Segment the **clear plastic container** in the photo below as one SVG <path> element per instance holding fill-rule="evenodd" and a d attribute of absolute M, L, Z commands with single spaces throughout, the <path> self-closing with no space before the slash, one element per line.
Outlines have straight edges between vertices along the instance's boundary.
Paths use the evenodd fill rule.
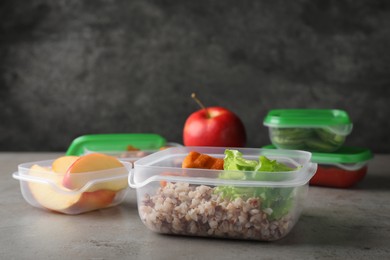
<path fill-rule="evenodd" d="M 343 145 L 347 136 L 351 133 L 353 126 L 349 117 L 345 111 L 332 109 L 278 109 L 276 110 L 271 110 L 264 119 L 264 125 L 269 127 L 269 134 L 272 144 L 281 149 L 293 149 L 317 152 L 331 152 L 335 151 Z"/>
<path fill-rule="evenodd" d="M 77 173 L 77 181 L 85 184 L 79 189 L 72 190 L 65 188 L 62 184 L 64 174 L 56 173 L 52 171 L 51 166 L 54 160 L 41 161 L 25 163 L 18 166 L 18 172 L 13 173 L 13 178 L 20 181 L 21 192 L 25 200 L 30 204 L 35 207 L 71 215 L 84 213 L 90 211 L 114 206 L 120 204 L 123 200 L 127 192 L 128 184 L 127 185 L 128 174 L 132 167 L 131 163 L 123 162 L 124 167 L 92 172 Z"/>
<path fill-rule="evenodd" d="M 78 156 L 93 153 L 101 153 L 119 158 L 122 160 L 127 161 L 132 163 L 143 157 L 166 148 L 183 146 L 173 142 L 167 142 L 162 136 L 155 134 L 122 133 L 117 133 L 115 134 L 102 134 L 84 135 L 77 138 L 72 142 L 67 151 L 66 155 L 74 155 Z"/>
<path fill-rule="evenodd" d="M 311 152 L 284 150 L 269 150 L 245 148 L 239 148 L 245 159 L 257 160 L 261 154 L 270 159 L 278 161 L 298 169 L 290 172 L 253 172 L 214 170 L 181 168 L 182 161 L 187 155 L 191 151 L 207 154 L 214 157 L 223 158 L 225 149 L 220 147 L 182 147 L 180 148 L 170 148 L 153 154 L 136 161 L 133 169 L 129 176 L 129 185 L 137 190 L 137 201 L 140 218 L 147 228 L 158 233 L 195 236 L 216 237 L 238 239 L 247 239 L 265 241 L 271 241 L 280 239 L 288 234 L 299 219 L 307 192 L 309 180 L 316 170 L 316 164 L 310 162 Z M 234 175 L 238 173 L 242 177 L 235 179 L 223 179 L 218 177 L 226 173 Z M 247 180 L 251 177 L 256 176 L 256 180 Z M 230 196 L 234 193 L 239 195 Z"/>
<path fill-rule="evenodd" d="M 373 156 L 370 150 L 366 148 L 343 146 L 333 153 L 326 153 L 312 152 L 312 161 L 318 163 L 318 168 L 315 174 L 309 183 L 312 185 L 329 187 L 340 188 L 348 188 L 354 186 L 364 178 L 368 169 L 368 163 L 372 158 Z M 269 145 L 262 148 L 269 149 L 275 149 L 274 145 Z"/>

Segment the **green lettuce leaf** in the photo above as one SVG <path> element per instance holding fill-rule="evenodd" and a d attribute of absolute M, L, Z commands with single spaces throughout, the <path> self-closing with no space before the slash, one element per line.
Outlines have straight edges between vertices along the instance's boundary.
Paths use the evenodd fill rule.
<path fill-rule="evenodd" d="M 258 162 L 253 160 L 247 160 L 242 157 L 242 153 L 237 150 L 227 150 L 229 149 L 225 150 L 224 167 L 225 170 L 229 170 L 248 171 L 252 171 L 258 166 Z"/>
<path fill-rule="evenodd" d="M 264 156 L 260 156 L 258 161 L 244 159 L 242 153 L 236 150 L 230 150 L 225 150 L 224 167 L 225 172 L 224 172 L 218 177 L 223 179 L 240 180 L 275 181 L 280 180 L 280 176 L 276 174 L 271 174 L 269 173 L 285 172 L 295 170 L 295 169 L 288 166 L 275 160 L 271 160 Z M 251 197 L 257 197 L 262 199 L 261 207 L 264 209 L 271 208 L 272 212 L 269 216 L 269 220 L 279 219 L 288 213 L 291 209 L 293 205 L 293 188 L 252 187 L 220 186 L 215 191 L 225 198 L 232 199 L 241 198 L 245 200 Z"/>

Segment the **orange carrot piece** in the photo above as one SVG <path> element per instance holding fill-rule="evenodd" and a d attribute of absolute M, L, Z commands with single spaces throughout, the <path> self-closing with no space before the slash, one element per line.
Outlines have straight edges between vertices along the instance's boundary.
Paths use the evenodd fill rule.
<path fill-rule="evenodd" d="M 182 168 L 197 168 L 208 169 L 223 170 L 223 159 L 212 157 L 206 154 L 202 154 L 197 152 L 191 151 L 184 159 L 182 164 Z"/>

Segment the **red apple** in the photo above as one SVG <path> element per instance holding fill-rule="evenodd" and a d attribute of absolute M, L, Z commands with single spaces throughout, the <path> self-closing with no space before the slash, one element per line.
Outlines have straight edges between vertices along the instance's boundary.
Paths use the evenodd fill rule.
<path fill-rule="evenodd" d="M 207 107 L 209 108 L 204 108 L 193 113 L 188 117 L 185 123 L 183 133 L 183 141 L 185 146 L 207 146 L 230 147 L 241 147 L 245 146 L 246 140 L 246 132 L 243 124 L 239 117 L 229 110 L 222 107 Z"/>

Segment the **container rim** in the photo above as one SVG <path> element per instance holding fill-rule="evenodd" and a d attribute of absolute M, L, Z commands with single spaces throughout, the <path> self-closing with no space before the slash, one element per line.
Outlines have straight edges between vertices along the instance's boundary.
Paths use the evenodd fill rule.
<path fill-rule="evenodd" d="M 132 163 L 126 161 L 118 160 L 125 166 L 99 171 L 94 171 L 90 172 L 78 173 L 78 175 L 87 175 L 99 173 L 110 172 L 121 172 L 125 169 L 127 173 L 106 177 L 93 179 L 85 183 L 81 188 L 72 190 L 66 188 L 61 185 L 58 185 L 55 181 L 50 179 L 37 176 L 33 176 L 28 173 L 32 165 L 36 164 L 40 165 L 49 163 L 55 160 L 45 160 L 43 161 L 39 161 L 23 163 L 18 166 L 18 172 L 14 172 L 12 175 L 13 178 L 22 181 L 39 183 L 49 185 L 55 190 L 60 193 L 67 194 L 77 194 L 88 191 L 92 187 L 97 184 L 102 183 L 123 179 L 127 179 L 128 175 L 132 168 Z M 40 172 L 46 174 L 54 174 L 51 172 L 44 172 Z M 64 174 L 57 174 L 57 176 L 64 176 Z"/>
<path fill-rule="evenodd" d="M 45 165 L 51 165 L 55 160 L 56 159 L 52 159 L 50 160 L 45 160 L 29 162 L 26 162 L 18 165 L 18 168 L 19 172 L 22 171 L 27 171 L 31 169 L 29 168 L 35 164 L 36 164 L 40 166 Z M 119 158 L 121 159 L 117 159 L 123 164 L 123 167 L 120 167 L 103 170 L 97 171 L 92 171 L 88 172 L 78 173 L 78 175 L 83 175 L 100 173 L 106 171 L 113 171 L 119 170 L 125 168 L 127 169 L 132 168 L 132 163 L 129 162 L 124 160 L 122 160 L 126 158 Z M 63 175 L 65 174 L 57 173 L 55 174 L 58 175 Z"/>
<path fill-rule="evenodd" d="M 341 146 L 339 149 L 331 153 L 321 152 L 312 152 L 311 161 L 321 164 L 346 165 L 359 164 L 365 164 L 373 158 L 374 156 L 370 149 L 366 148 L 351 146 Z M 269 149 L 273 150 L 277 149 L 275 145 L 269 144 L 271 145 L 266 145 L 261 148 L 265 149 Z"/>
<path fill-rule="evenodd" d="M 191 151 L 198 151 L 198 152 L 221 157 L 224 156 L 224 151 L 227 149 L 238 150 L 243 153 L 256 153 L 256 156 L 262 155 L 259 153 L 264 153 L 275 156 L 277 155 L 284 154 L 286 157 L 294 155 L 295 156 L 305 156 L 305 162 L 309 162 L 312 156 L 312 152 L 300 150 L 277 149 L 255 148 L 231 147 L 221 147 L 199 146 L 182 146 L 180 147 L 173 147 L 165 149 L 144 157 L 138 160 L 133 164 L 136 166 L 149 166 L 152 164 L 163 160 L 163 156 L 167 157 L 171 157 L 175 155 L 175 154 L 170 155 L 170 153 L 178 152 L 182 155 L 187 155 Z"/>
<path fill-rule="evenodd" d="M 22 181 L 38 183 L 45 184 L 51 186 L 56 192 L 69 195 L 75 194 L 79 194 L 84 192 L 88 192 L 88 189 L 99 183 L 103 183 L 112 181 L 117 180 L 124 179 L 128 178 L 128 174 L 121 175 L 107 178 L 101 178 L 89 181 L 83 187 L 79 189 L 71 190 L 59 185 L 52 180 L 50 180 L 43 178 L 34 176 L 30 176 L 21 174 L 18 172 L 14 172 L 12 175 L 13 178 L 17 180 Z"/>
<path fill-rule="evenodd" d="M 187 182 L 191 184 L 218 186 L 226 186 L 249 187 L 269 187 L 271 188 L 276 187 L 280 188 L 287 187 L 295 187 L 305 185 L 314 175 L 317 169 L 317 163 L 309 163 L 306 169 L 308 173 L 304 178 L 298 178 L 290 180 L 280 181 L 260 181 L 250 180 L 252 181 L 244 180 L 232 180 L 215 178 L 195 177 L 184 177 L 155 175 L 150 177 L 145 180 L 138 183 L 134 181 L 134 168 L 130 173 L 128 177 L 129 186 L 133 188 L 139 188 L 143 187 L 152 182 L 158 181 L 179 182 Z M 209 171 L 215 171 L 214 169 Z"/>
<path fill-rule="evenodd" d="M 202 152 L 213 156 L 216 151 L 221 151 L 218 155 L 223 156 L 223 151 L 229 148 L 219 147 L 182 147 L 180 148 L 170 148 L 145 157 L 135 162 L 133 170 L 129 173 L 129 185 L 134 188 L 139 188 L 153 181 L 166 181 L 181 182 L 183 181 L 196 184 L 221 185 L 230 185 L 248 187 L 259 187 L 263 186 L 270 187 L 287 187 L 303 185 L 309 181 L 316 171 L 317 167 L 317 163 L 310 163 L 311 153 L 306 151 L 290 150 L 274 150 L 255 148 L 234 148 L 245 154 L 244 152 L 255 152 L 259 153 L 258 156 L 261 155 L 269 156 L 269 154 L 276 156 L 285 153 L 284 159 L 289 159 L 294 161 L 292 158 L 287 156 L 288 154 L 303 157 L 304 164 L 299 164 L 296 160 L 294 164 L 302 166 L 300 169 L 290 172 L 260 172 L 263 174 L 282 174 L 291 173 L 297 175 L 291 179 L 280 181 L 241 180 L 225 179 L 200 177 L 182 176 L 154 175 L 137 183 L 134 179 L 135 173 L 138 169 L 151 169 L 156 170 L 160 169 L 168 171 L 171 170 L 178 170 L 183 169 L 178 167 L 160 166 L 153 164 L 171 157 L 177 157 L 185 155 L 194 150 Z M 234 171 L 202 169 L 195 169 L 187 168 L 182 170 L 196 173 L 200 171 L 205 172 L 221 173 L 222 172 L 243 172 L 249 174 L 254 172 L 250 171 Z M 172 152 L 181 152 L 176 154 Z M 302 172 L 303 174 L 298 174 Z"/>
<path fill-rule="evenodd" d="M 114 156 L 118 154 L 127 153 L 125 154 L 130 156 L 123 157 L 119 157 L 120 160 L 137 160 L 145 156 L 139 156 L 136 154 L 141 152 L 148 153 L 154 153 L 162 150 L 158 149 L 153 149 L 137 150 L 133 151 L 119 150 L 100 150 L 98 151 L 87 148 L 89 147 L 84 147 L 84 150 L 83 155 L 93 153 L 100 153 L 109 155 Z M 168 142 L 164 145 L 166 146 L 177 147 L 182 147 L 183 145 L 173 142 Z"/>

